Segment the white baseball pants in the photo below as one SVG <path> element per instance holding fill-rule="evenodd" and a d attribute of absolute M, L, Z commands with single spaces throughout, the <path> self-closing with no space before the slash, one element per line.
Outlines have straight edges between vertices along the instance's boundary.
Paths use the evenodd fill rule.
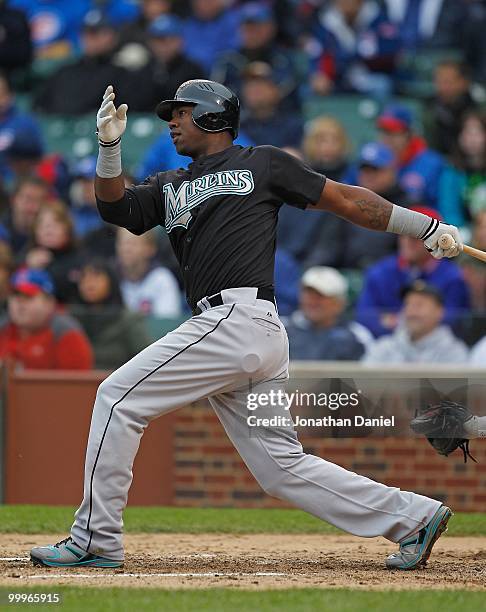
<path fill-rule="evenodd" d="M 257 299 L 254 287 L 222 290 L 223 305 L 207 309 L 151 345 L 113 373 L 99 386 L 93 411 L 85 464 L 84 499 L 76 513 L 71 535 L 77 544 L 88 551 L 115 560 L 123 560 L 122 517 L 132 479 L 132 467 L 144 429 L 154 419 L 170 411 L 207 397 L 234 445 L 262 488 L 271 495 L 282 499 L 348 532 L 364 537 L 383 536 L 395 543 L 428 523 L 441 504 L 435 500 L 372 481 L 318 457 L 304 453 L 292 425 L 256 431 L 247 424 L 247 396 L 250 379 L 253 393 L 284 388 L 288 375 L 288 342 L 286 332 L 272 302 Z M 289 414 L 284 407 L 274 407 L 273 414 L 280 412 L 287 418 Z M 198 304 L 203 310 L 207 303 L 202 299 Z"/>

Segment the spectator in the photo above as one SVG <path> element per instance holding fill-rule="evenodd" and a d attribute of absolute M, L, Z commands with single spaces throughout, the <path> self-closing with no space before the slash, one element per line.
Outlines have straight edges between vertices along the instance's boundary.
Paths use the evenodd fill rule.
<path fill-rule="evenodd" d="M 298 305 L 298 298 L 301 273 L 300 266 L 293 256 L 282 248 L 276 248 L 274 280 L 275 288 L 275 298 L 277 303 L 278 311 L 280 316 L 289 316 L 295 311 Z"/>
<path fill-rule="evenodd" d="M 348 287 L 346 279 L 336 270 L 326 267 L 315 267 L 307 270 L 302 278 L 302 286 L 300 296 L 300 309 L 291 316 L 286 327 L 289 339 L 290 353 L 290 359 L 299 360 L 358 360 L 362 356 L 364 348 L 354 332 L 352 326 L 343 320 L 343 315 L 346 305 Z"/>
<path fill-rule="evenodd" d="M 13 134 L 12 139 L 8 144 L 4 151 L 4 156 L 8 169 L 7 178 L 18 180 L 37 174 L 37 169 L 42 159 L 44 152 L 43 142 L 39 139 L 33 138 L 29 130 L 24 126 L 18 130 Z"/>
<path fill-rule="evenodd" d="M 177 8 L 172 6 L 178 4 L 172 0 L 142 0 L 139 2 L 140 8 L 140 12 L 137 19 L 131 20 L 125 24 L 121 31 L 121 43 L 124 44 L 136 43 L 146 45 L 147 34 L 147 30 L 150 24 L 163 15 L 168 15 L 173 12 L 171 8 Z"/>
<path fill-rule="evenodd" d="M 349 164 L 349 158 L 351 151 L 351 143 L 344 127 L 338 120 L 330 116 L 320 116 L 315 119 L 306 125 L 302 148 L 305 159 L 313 169 L 324 174 L 329 178 L 337 181 L 341 180 L 348 170 Z"/>
<path fill-rule="evenodd" d="M 474 367 L 485 368 L 486 366 L 486 336 L 485 336 L 475 344 L 471 350 L 469 364 Z"/>
<path fill-rule="evenodd" d="M 93 259 L 86 262 L 82 267 L 78 285 L 80 298 L 80 304 L 71 306 L 71 311 L 81 323 L 92 343 L 94 351 L 96 368 L 105 369 L 113 369 L 117 368 L 133 357 L 150 343 L 142 315 L 130 311 L 124 307 L 120 290 L 116 276 L 112 269 L 101 259 Z"/>
<path fill-rule="evenodd" d="M 284 48 L 289 48 L 296 47 L 299 39 L 303 34 L 305 30 L 305 24 L 299 9 L 299 0 L 266 0 L 265 4 L 269 6 L 275 19 L 277 29 L 276 42 Z M 260 4 L 260 2 L 250 2 L 253 4 Z M 244 0 L 243 5 L 246 3 Z"/>
<path fill-rule="evenodd" d="M 45 82 L 35 100 L 36 108 L 46 113 L 54 114 L 75 115 L 97 111 L 107 84 L 112 84 L 121 101 L 126 102 L 132 110 L 137 110 L 140 103 L 138 89 L 134 87 L 129 72 L 113 62 L 113 55 L 118 42 L 118 33 L 113 23 L 99 10 L 89 11 L 84 19 L 81 35 L 82 55 L 78 60 L 55 71 Z"/>
<path fill-rule="evenodd" d="M 435 93 L 432 99 L 428 101 L 424 115 L 424 127 L 426 139 L 430 147 L 447 156 L 451 155 L 455 149 L 461 127 L 462 118 L 466 112 L 476 108 L 476 104 L 470 93 L 469 69 L 467 65 L 461 62 L 449 60 L 440 62 L 434 71 L 434 81 Z"/>
<path fill-rule="evenodd" d="M 241 95 L 245 70 L 250 63 L 257 62 L 262 62 L 270 66 L 275 80 L 279 87 L 282 100 L 285 106 L 296 109 L 300 107 L 298 92 L 298 87 L 303 77 L 300 73 L 296 53 L 287 48 L 284 48 L 276 42 L 277 27 L 274 14 L 268 5 L 258 2 L 250 2 L 243 5 L 241 11 L 240 39 L 241 43 L 238 48 L 226 51 L 218 58 L 212 71 L 212 79 L 225 84 Z"/>
<path fill-rule="evenodd" d="M 83 238 L 89 233 L 97 230 L 103 226 L 103 222 L 98 212 L 94 189 L 94 182 L 96 171 L 96 159 L 93 155 L 81 159 L 75 164 L 72 175 L 73 179 L 70 190 L 71 213 L 74 224 L 75 234 L 77 238 Z"/>
<path fill-rule="evenodd" d="M 32 58 L 32 50 L 31 35 L 28 22 L 23 11 L 7 6 L 6 0 L 0 0 L 0 30 L 3 34 L 0 38 L 0 69 L 5 71 L 7 74 L 11 74 L 14 70 L 28 67 Z"/>
<path fill-rule="evenodd" d="M 73 222 L 68 209 L 62 201 L 54 201 L 41 207 L 35 219 L 31 241 L 27 246 L 25 254 L 25 262 L 28 268 L 47 270 L 54 283 L 54 292 L 58 301 L 63 304 L 77 300 L 77 282 L 80 264 L 77 246 L 75 239 Z"/>
<path fill-rule="evenodd" d="M 471 111 L 462 118 L 459 136 L 452 157 L 452 163 L 446 166 L 440 180 L 439 186 L 440 204 L 439 208 L 442 215 L 447 222 L 461 227 L 468 224 L 471 219 L 471 199 L 477 187 L 486 183 L 486 113 L 477 111 Z"/>
<path fill-rule="evenodd" d="M 395 204 L 407 207 L 409 200 L 407 195 L 398 183 L 398 179 L 393 151 L 381 142 L 371 142 L 362 147 L 358 161 L 359 167 L 357 185 L 369 189 Z M 340 266 L 347 268 L 357 268 L 364 269 L 371 265 L 381 258 L 396 252 L 397 240 L 395 235 L 371 231 L 339 220 L 343 229 L 342 236 Z"/>
<path fill-rule="evenodd" d="M 12 278 L 12 292 L 8 299 L 8 317 L 0 330 L 0 358 L 13 360 L 16 364 L 28 369 L 32 368 L 36 369 L 87 370 L 92 367 L 92 352 L 89 342 L 76 321 L 68 315 L 56 313 L 56 301 L 54 295 L 54 286 L 47 272 L 40 270 L 21 269 Z"/>
<path fill-rule="evenodd" d="M 409 51 L 414 51 L 418 49 L 461 49 L 463 45 L 463 26 L 467 18 L 467 3 L 455 0 L 385 0 L 388 16 L 393 24 L 397 27 L 400 34 L 400 40 L 403 48 Z"/>
<path fill-rule="evenodd" d="M 67 58 L 76 54 L 79 50 L 79 35 L 85 15 L 89 9 L 101 5 L 115 25 L 136 18 L 138 9 L 132 0 L 73 0 L 68 1 L 64 0 L 10 0 L 11 5 L 21 9 L 27 14 L 35 48 L 36 57 L 50 59 Z"/>
<path fill-rule="evenodd" d="M 0 226 L 9 233 L 9 241 L 13 251 L 16 256 L 23 250 L 32 234 L 32 230 L 36 216 L 42 205 L 48 202 L 49 194 L 49 187 L 42 179 L 35 177 L 29 177 L 18 182 L 12 195 L 10 209 L 3 215 Z"/>
<path fill-rule="evenodd" d="M 116 255 L 115 251 L 116 233 L 117 228 L 113 225 L 102 221 L 98 213 L 101 223 L 100 227 L 86 233 L 80 242 L 80 251 L 83 257 L 89 256 L 104 259 L 108 261 L 114 261 Z M 132 178 L 124 172 L 124 180 L 126 188 L 134 182 Z"/>
<path fill-rule="evenodd" d="M 336 261 L 334 254 L 335 241 L 334 237 L 340 225 L 339 219 L 333 215 L 317 210 L 312 216 L 299 209 L 289 206 L 284 206 L 279 212 L 279 221 L 277 229 L 278 244 L 292 255 L 306 268 L 315 265 L 334 265 Z M 302 145 L 303 156 L 307 163 L 315 170 L 333 180 L 341 180 L 348 170 L 351 145 L 343 125 L 337 120 L 329 116 L 321 116 L 310 122 L 305 128 L 305 133 Z M 327 249 L 326 235 L 331 240 L 329 249 Z M 316 257 L 316 248 L 321 253 Z M 322 243 L 319 237 L 322 232 Z"/>
<path fill-rule="evenodd" d="M 10 202 L 10 195 L 2 178 L 0 176 L 0 221 L 6 212 L 9 208 Z M 0 228 L 1 226 L 1 220 L 0 222 Z"/>
<path fill-rule="evenodd" d="M 486 40 L 484 34 L 486 27 L 486 4 L 482 1 L 472 1 L 468 3 L 468 18 L 464 27 L 459 30 L 463 37 L 464 53 L 465 61 L 470 68 L 475 81 L 483 84 L 486 80 Z"/>
<path fill-rule="evenodd" d="M 337 217 L 329 214 L 321 225 L 320 231 L 316 238 L 312 241 L 313 247 L 306 261 L 307 265 L 317 265 L 324 263 L 340 268 L 355 268 L 364 269 L 381 258 L 395 252 L 397 243 L 396 236 L 391 234 L 374 232 L 346 222 Z M 358 170 L 356 184 L 374 191 L 386 199 L 402 206 L 408 204 L 407 196 L 398 184 L 394 154 L 386 145 L 378 142 L 373 142 L 363 145 L 358 160 Z"/>
<path fill-rule="evenodd" d="M 26 15 L 29 23 L 32 40 L 36 57 L 43 59 L 65 59 L 71 57 L 77 52 L 79 44 L 79 31 L 88 5 L 86 1 L 44 0 L 10 0 L 8 4 L 23 11 Z"/>
<path fill-rule="evenodd" d="M 102 221 L 101 226 L 97 229 L 87 232 L 80 241 L 79 250 L 82 255 L 87 254 L 103 258 L 109 261 L 113 260 L 115 256 L 116 227 Z"/>
<path fill-rule="evenodd" d="M 470 305 L 469 292 L 461 271 L 457 264 L 448 259 L 435 260 L 426 250 L 421 240 L 405 236 L 398 236 L 398 254 L 386 257 L 370 267 L 366 275 L 363 288 L 358 300 L 356 310 L 357 320 L 365 326 L 377 337 L 394 330 L 398 322 L 398 314 L 403 304 L 402 291 L 414 281 L 419 279 L 436 288 L 444 297 L 444 323 L 454 324 L 459 317 L 469 311 Z M 436 212 L 425 207 L 415 207 L 412 209 L 435 218 L 441 219 Z"/>
<path fill-rule="evenodd" d="M 154 258 L 157 252 L 157 239 L 154 231 L 147 232 L 139 236 L 134 235 L 124 228 L 119 228 L 117 232 L 116 250 L 121 279 L 120 287 L 124 302 L 129 309 L 133 311 L 162 318 L 181 317 L 182 298 L 178 283 L 170 270 L 154 263 Z"/>
<path fill-rule="evenodd" d="M 406 107 L 396 104 L 387 107 L 378 119 L 377 125 L 381 133 L 381 140 L 392 149 L 397 159 L 399 183 L 412 200 L 424 203 L 436 209 L 438 205 L 438 193 L 440 176 L 443 169 L 443 160 L 436 152 L 429 150 L 424 139 L 415 133 L 412 126 L 413 119 L 412 114 Z"/>
<path fill-rule="evenodd" d="M 366 93 L 385 100 L 393 90 L 393 73 L 399 48 L 399 41 L 397 28 L 391 24 L 377 2 L 373 0 L 334 0 L 321 10 L 314 32 L 321 53 L 314 55 L 315 70 L 311 80 L 312 90 L 321 95 L 327 95 L 333 90 Z"/>
<path fill-rule="evenodd" d="M 44 154 L 42 142 L 32 138 L 31 132 L 23 128 L 14 134 L 13 139 L 5 150 L 5 157 L 13 180 L 19 181 L 33 176 L 37 176 L 44 180 L 59 197 L 67 197 L 71 178 L 69 174 L 67 163 L 60 153 L 55 152 Z"/>
<path fill-rule="evenodd" d="M 43 146 L 43 142 L 40 128 L 36 120 L 31 116 L 20 111 L 15 104 L 14 95 L 6 76 L 0 73 L 0 177 L 4 180 L 11 180 L 14 178 L 8 164 L 5 153 L 18 134 L 27 135 L 32 147 L 36 147 L 42 151 Z"/>
<path fill-rule="evenodd" d="M 8 242 L 0 237 L 0 316 L 3 318 L 7 311 L 7 301 L 10 291 L 10 280 L 15 268 L 15 262 L 10 248 Z"/>
<path fill-rule="evenodd" d="M 201 66 L 187 57 L 183 49 L 184 42 L 183 35 L 183 22 L 173 15 L 163 15 L 150 24 L 147 31 L 148 35 L 148 44 L 154 58 L 149 64 L 147 68 L 140 73 L 141 85 L 145 80 L 149 86 L 144 110 L 153 111 L 160 100 L 171 99 L 179 85 L 187 80 L 200 78 L 204 76 Z"/>
<path fill-rule="evenodd" d="M 443 363 L 466 363 L 468 358 L 468 349 L 462 341 L 455 337 L 449 327 L 441 323 L 444 317 L 444 307 L 442 295 L 437 289 L 421 281 L 417 281 L 405 290 L 403 296 L 404 300 L 402 314 L 403 320 L 393 333 L 378 339 L 368 348 L 363 361 L 370 365 L 391 365 L 403 363 L 422 363 L 426 364 Z"/>
<path fill-rule="evenodd" d="M 140 13 L 139 2 L 135 2 L 132 0 L 89 0 L 90 9 L 94 9 L 101 6 L 111 21 L 119 28 L 123 27 L 124 24 L 130 23 L 137 19 Z"/>
<path fill-rule="evenodd" d="M 185 31 L 186 51 L 189 57 L 202 66 L 206 74 L 209 74 L 217 56 L 224 51 L 237 48 L 238 42 L 239 12 L 232 8 L 228 8 L 228 0 L 191 0 L 192 14 L 186 22 Z"/>
<path fill-rule="evenodd" d="M 282 98 L 282 93 L 269 65 L 261 62 L 254 62 L 247 65 L 243 74 L 242 107 L 241 128 L 256 145 L 267 144 L 279 147 L 299 147 L 302 137 L 302 118 L 294 111 L 287 111 L 281 106 Z"/>

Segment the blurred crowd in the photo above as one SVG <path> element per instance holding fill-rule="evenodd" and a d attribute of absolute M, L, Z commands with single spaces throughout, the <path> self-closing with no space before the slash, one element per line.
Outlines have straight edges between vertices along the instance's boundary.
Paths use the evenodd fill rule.
<path fill-rule="evenodd" d="M 267 144 L 283 148 L 332 179 L 369 188 L 393 202 L 459 226 L 467 243 L 486 251 L 486 1 L 474 0 L 122 0 L 0 0 L 0 355 L 28 368 L 84 369 L 117 367 L 189 316 L 177 265 L 162 227 L 139 237 L 104 223 L 98 215 L 93 189 L 96 157 L 62 153 L 46 145 L 45 122 L 56 117 L 92 117 L 93 124 L 106 85 L 113 84 L 118 102 L 128 103 L 129 113 L 152 114 L 159 100 L 172 97 L 180 82 L 193 78 L 211 78 L 229 85 L 242 100 L 241 134 L 236 142 L 245 146 Z M 433 260 L 419 240 L 361 229 L 324 212 L 310 212 L 283 205 L 279 214 L 275 279 L 278 308 L 288 330 L 291 359 L 332 360 L 362 360 L 364 364 L 450 363 L 486 366 L 486 265 L 463 255 L 454 260 Z M 134 167 L 126 170 L 127 186 L 155 172 L 188 164 L 190 159 L 177 155 L 165 130 L 155 136 Z M 373 136 L 363 142 L 333 108 L 346 101 L 365 101 L 372 112 Z"/>

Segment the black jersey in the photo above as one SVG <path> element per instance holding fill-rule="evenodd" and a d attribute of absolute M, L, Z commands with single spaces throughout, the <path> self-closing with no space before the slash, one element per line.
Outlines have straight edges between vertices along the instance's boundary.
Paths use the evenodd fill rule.
<path fill-rule="evenodd" d="M 229 288 L 244 287 L 273 288 L 274 262 L 276 243 L 276 227 L 279 208 L 284 202 L 300 208 L 318 202 L 327 179 L 296 158 L 273 146 L 244 147 L 234 145 L 222 151 L 199 158 L 185 169 L 162 172 L 148 178 L 140 185 L 127 188 L 124 197 L 117 202 L 106 203 L 98 200 L 99 211 L 105 221 L 124 227 L 136 234 L 140 234 L 158 225 L 165 227 L 180 265 L 189 306 L 194 309 L 198 300 Z"/>

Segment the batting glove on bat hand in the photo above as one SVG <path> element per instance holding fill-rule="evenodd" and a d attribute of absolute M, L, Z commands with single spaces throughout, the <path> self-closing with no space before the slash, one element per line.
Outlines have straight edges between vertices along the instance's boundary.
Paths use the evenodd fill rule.
<path fill-rule="evenodd" d="M 462 250 L 463 244 L 459 231 L 455 226 L 442 223 L 432 219 L 434 224 L 423 239 L 425 247 L 432 255 L 434 258 L 439 259 L 445 257 L 449 258 L 457 256 Z M 440 247 L 439 242 L 440 237 L 445 234 L 450 234 L 454 240 L 454 242 L 450 248 L 444 249 Z"/>
<path fill-rule="evenodd" d="M 472 415 L 467 408 L 454 402 L 444 400 L 439 404 L 422 409 L 417 411 L 410 424 L 411 429 L 416 433 L 422 434 L 426 436 L 429 442 L 440 455 L 448 456 L 452 452 L 460 447 L 464 454 L 464 462 L 469 457 L 476 462 L 469 452 L 469 441 L 464 430 L 464 423 L 471 419 Z"/>
<path fill-rule="evenodd" d="M 103 96 L 103 100 L 97 115 L 97 131 L 99 140 L 104 143 L 112 143 L 120 139 L 126 128 L 127 120 L 127 112 L 128 108 L 127 104 L 122 104 L 116 109 L 113 101 L 115 97 L 113 86 L 109 85 L 106 89 Z"/>

